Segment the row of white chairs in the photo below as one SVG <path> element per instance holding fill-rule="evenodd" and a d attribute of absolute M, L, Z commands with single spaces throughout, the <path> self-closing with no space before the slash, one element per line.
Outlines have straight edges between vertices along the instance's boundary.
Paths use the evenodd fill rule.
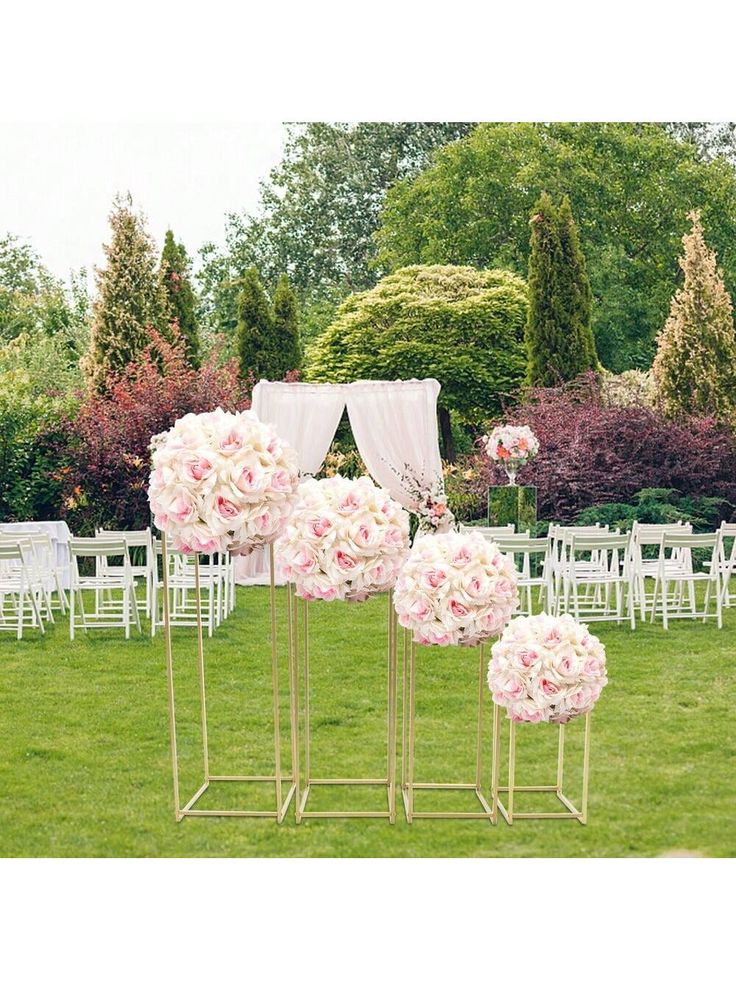
<path fill-rule="evenodd" d="M 533 590 L 538 589 L 537 605 L 553 614 L 568 612 L 585 622 L 627 620 L 633 630 L 636 626 L 637 610 L 642 621 L 660 618 L 666 630 L 670 620 L 680 618 L 715 618 L 722 627 L 722 608 L 736 602 L 736 524 L 723 522 L 717 532 L 697 535 L 689 524 L 649 525 L 636 522 L 630 532 L 611 531 L 607 526 L 566 526 L 551 524 L 546 538 L 531 538 L 528 532 L 516 533 L 513 525 L 490 527 L 460 526 L 463 532 L 478 531 L 495 542 L 503 552 L 514 556 L 519 573 L 520 613 L 530 613 L 534 611 Z M 699 567 L 692 554 L 699 549 L 696 558 L 705 556 Z"/>
<path fill-rule="evenodd" d="M 121 532 L 98 529 L 94 538 L 72 537 L 69 543 L 69 594 L 64 590 L 52 542 L 45 533 L 0 534 L 0 630 L 12 630 L 20 640 L 25 629 L 34 628 L 45 633 L 45 623 L 54 622 L 54 610 L 69 612 L 70 639 L 74 639 L 77 630 L 87 631 L 96 627 L 121 627 L 127 639 L 135 627 L 141 633 L 141 616 L 148 618 L 152 637 L 164 622 L 161 542 L 152 537 L 150 530 Z M 232 557 L 224 556 L 200 556 L 199 567 L 200 600 L 202 624 L 210 636 L 235 608 L 235 571 Z M 170 624 L 177 627 L 195 626 L 197 622 L 196 575 L 194 558 L 168 548 L 169 600 Z M 91 594 L 91 602 L 85 603 L 84 597 Z"/>

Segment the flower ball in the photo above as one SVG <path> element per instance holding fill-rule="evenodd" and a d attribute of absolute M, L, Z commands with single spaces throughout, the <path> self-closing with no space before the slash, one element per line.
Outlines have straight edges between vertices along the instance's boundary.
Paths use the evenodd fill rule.
<path fill-rule="evenodd" d="M 605 648 L 589 629 L 568 614 L 556 617 L 543 613 L 536 616 L 515 618 L 506 628 L 501 637 L 493 646 L 488 672 L 488 683 L 495 703 L 505 708 L 510 721 L 535 723 L 542 722 L 565 723 L 574 717 L 590 711 L 607 683 Z"/>
<path fill-rule="evenodd" d="M 272 427 L 260 421 L 252 411 L 230 413 L 219 408 L 212 412 L 186 415 L 176 421 L 172 429 L 152 439 L 152 467 L 148 494 L 155 525 L 169 536 L 175 548 L 187 553 L 239 552 L 273 541 L 281 531 L 294 503 L 298 479 L 296 452 L 277 435 Z"/>
<path fill-rule="evenodd" d="M 409 551 L 409 516 L 384 489 L 377 487 L 368 476 L 352 479 L 337 475 L 326 479 L 311 479 L 299 485 L 297 501 L 283 534 L 276 545 L 277 568 L 286 580 L 295 584 L 297 595 L 308 600 L 363 599 L 374 593 L 385 592 L 392 587 Z"/>
<path fill-rule="evenodd" d="M 501 553 L 497 546 L 476 532 L 468 534 L 450 532 L 418 537 L 395 586 L 395 606 L 401 625 L 413 631 L 414 641 L 424 645 L 457 645 L 472 646 L 500 633 L 518 606 L 517 573 L 512 558 Z"/>
<path fill-rule="evenodd" d="M 516 462 L 520 465 L 535 457 L 539 450 L 539 442 L 530 427 L 522 426 L 502 425 L 494 428 L 489 436 L 485 437 L 483 441 L 487 455 L 493 461 L 503 463 Z"/>

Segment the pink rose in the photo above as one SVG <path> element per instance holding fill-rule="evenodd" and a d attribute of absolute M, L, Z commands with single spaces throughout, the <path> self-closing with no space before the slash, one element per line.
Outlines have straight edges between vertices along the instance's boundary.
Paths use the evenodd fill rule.
<path fill-rule="evenodd" d="M 447 577 L 445 573 L 442 569 L 432 569 L 422 575 L 423 580 L 428 587 L 432 589 L 435 589 L 439 587 L 446 581 Z"/>
<path fill-rule="evenodd" d="M 356 563 L 354 559 L 347 553 L 339 549 L 335 552 L 335 559 L 338 566 L 343 572 L 348 572 L 354 570 Z"/>
<path fill-rule="evenodd" d="M 185 475 L 194 482 L 198 482 L 207 478 L 213 470 L 212 463 L 207 459 L 203 457 L 199 457 L 186 462 L 184 468 Z"/>

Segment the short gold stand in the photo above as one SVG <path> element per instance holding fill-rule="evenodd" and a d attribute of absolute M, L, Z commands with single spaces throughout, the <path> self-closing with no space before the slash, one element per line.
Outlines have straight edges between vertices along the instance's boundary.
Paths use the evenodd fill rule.
<path fill-rule="evenodd" d="M 492 777 L 492 793 L 494 805 L 510 826 L 517 819 L 574 819 L 585 825 L 587 821 L 591 712 L 585 715 L 584 733 L 582 788 L 582 804 L 579 810 L 563 791 L 565 743 L 566 728 L 570 723 L 559 725 L 556 784 L 526 786 L 515 784 L 516 760 L 516 730 L 519 723 L 509 722 L 508 784 L 500 787 L 501 735 L 502 709 L 494 704 L 494 747 Z M 564 807 L 565 811 L 539 812 L 515 812 L 514 807 L 514 794 L 528 792 L 553 794 Z M 506 806 L 501 802 L 499 794 L 507 794 Z M 533 728 L 532 724 L 523 724 Z"/>
<path fill-rule="evenodd" d="M 407 822 L 411 824 L 415 818 L 442 819 L 475 819 L 486 820 L 494 826 L 498 821 L 495 806 L 489 804 L 482 790 L 482 759 L 484 702 L 487 695 L 485 680 L 484 645 L 479 647 L 479 687 L 476 738 L 476 754 L 475 783 L 444 783 L 414 782 L 415 756 L 415 723 L 416 667 L 416 646 L 407 631 L 404 640 L 402 703 L 402 795 Z M 478 811 L 417 811 L 414 807 L 414 795 L 416 790 L 458 791 L 474 791 L 482 810 Z"/>
<path fill-rule="evenodd" d="M 170 746 L 173 772 L 175 817 L 177 822 L 186 817 L 257 817 L 274 818 L 281 824 L 297 785 L 292 774 L 282 774 L 277 640 L 276 627 L 276 600 L 273 545 L 270 546 L 270 587 L 271 655 L 275 771 L 273 776 L 231 775 L 218 775 L 210 773 L 206 700 L 206 686 L 203 641 L 200 579 L 198 555 L 194 554 L 195 601 L 197 617 L 197 648 L 204 778 L 202 785 L 182 808 L 180 803 L 173 665 L 168 580 L 168 559 L 166 537 L 162 532 L 163 591 L 163 608 L 170 730 Z M 273 783 L 275 787 L 275 808 L 271 810 L 222 810 L 195 808 L 196 804 L 212 784 L 220 782 L 249 783 Z M 290 703 L 292 721 L 294 716 L 293 669 L 289 650 Z M 282 783 L 288 784 L 285 796 Z"/>
<path fill-rule="evenodd" d="M 289 590 L 289 622 L 290 660 L 293 667 L 293 689 L 296 694 L 292 730 L 292 757 L 297 763 L 295 769 L 296 797 L 296 823 L 300 824 L 303 818 L 388 818 L 390 824 L 395 824 L 396 816 L 397 665 L 397 652 L 396 648 L 397 626 L 392 593 L 388 593 L 387 716 L 386 747 L 386 775 L 382 777 L 357 778 L 329 777 L 313 777 L 311 770 L 310 697 L 309 601 L 299 601 L 291 584 Z M 316 786 L 382 786 L 386 788 L 388 807 L 384 810 L 307 810 L 311 788 Z M 304 692 L 302 717 L 304 738 L 304 788 L 301 794 L 300 757 L 298 717 L 299 713 L 298 680 L 299 647 L 303 656 L 303 678 Z M 301 605 L 301 632 L 299 626 L 299 605 Z"/>

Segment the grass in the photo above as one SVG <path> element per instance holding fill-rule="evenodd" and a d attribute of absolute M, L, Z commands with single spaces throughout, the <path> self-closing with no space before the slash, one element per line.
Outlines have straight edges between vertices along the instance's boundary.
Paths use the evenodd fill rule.
<path fill-rule="evenodd" d="M 125 642 L 117 631 L 98 630 L 69 642 L 67 620 L 61 620 L 42 638 L 30 633 L 22 642 L 0 634 L 0 784 L 3 798 L 0 856 L 649 856 L 684 851 L 710 856 L 736 855 L 736 610 L 731 609 L 720 632 L 713 623 L 676 621 L 668 633 L 650 624 L 632 633 L 624 626 L 600 623 L 593 628 L 607 647 L 610 680 L 593 715 L 589 823 L 542 821 L 492 827 L 481 821 L 419 821 L 409 828 L 401 811 L 394 827 L 381 820 L 313 820 L 296 827 L 292 807 L 282 827 L 264 819 L 173 819 L 163 641 L 143 635 Z M 385 600 L 360 605 L 324 604 L 311 607 L 313 770 L 315 776 L 372 776 L 384 766 Z M 267 591 L 239 588 L 238 609 L 206 645 L 210 750 L 213 772 L 272 772 Z M 472 780 L 478 663 L 475 652 L 433 648 L 420 651 L 417 702 L 417 781 Z M 201 784 L 196 664 L 192 630 L 174 632 L 183 800 Z M 555 762 L 552 727 L 527 727 L 519 741 L 520 781 L 541 777 L 542 761 Z M 268 787 L 221 786 L 207 791 L 207 806 L 271 807 Z M 383 806 L 380 789 L 317 789 L 312 806 Z M 421 808 L 466 806 L 472 801 L 425 795 Z M 282 682 L 284 722 L 287 714 L 285 670 Z M 285 761 L 288 765 L 288 737 L 284 727 Z"/>

